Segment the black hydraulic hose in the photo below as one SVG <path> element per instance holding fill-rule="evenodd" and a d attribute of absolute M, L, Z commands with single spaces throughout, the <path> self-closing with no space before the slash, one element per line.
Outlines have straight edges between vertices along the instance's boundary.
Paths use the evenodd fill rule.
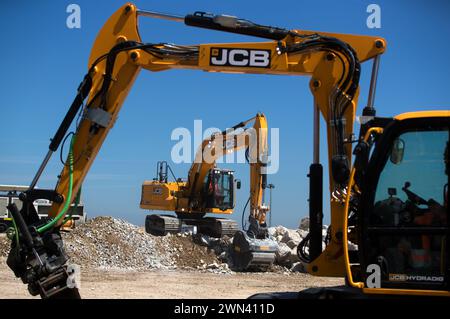
<path fill-rule="evenodd" d="M 297 52 L 309 49 L 313 49 L 326 50 L 336 51 L 343 54 L 348 60 L 350 68 L 344 81 L 340 86 L 345 89 L 345 93 L 351 96 L 355 94 L 359 81 L 360 69 L 360 65 L 355 51 L 346 43 L 336 38 L 320 36 L 317 38 L 307 40 L 299 44 L 293 45 L 286 48 L 286 52 L 290 53 Z M 352 82 L 350 86 L 346 89 L 350 81 Z"/>
<path fill-rule="evenodd" d="M 249 197 L 245 205 L 242 213 L 241 222 L 243 231 L 246 231 L 245 226 L 245 212 L 248 205 L 250 201 L 251 197 Z"/>
<path fill-rule="evenodd" d="M 311 260 L 309 254 L 306 253 L 306 247 L 308 247 L 310 239 L 310 233 L 308 233 L 304 239 L 298 244 L 297 249 L 297 255 L 300 260 L 305 263 L 310 263 Z"/>
<path fill-rule="evenodd" d="M 108 53 L 101 56 L 92 64 L 89 70 L 89 74 L 91 73 L 96 65 L 106 58 L 106 65 L 103 84 L 101 88 L 91 101 L 89 107 L 98 97 L 102 97 L 101 106 L 103 109 L 106 105 L 106 94 L 112 81 L 112 73 L 117 55 L 121 52 L 139 49 L 145 50 L 147 52 L 153 54 L 189 56 L 198 56 L 198 47 L 189 47 L 168 45 L 163 43 L 157 44 L 150 43 L 148 44 L 132 41 L 125 41 L 114 46 Z M 158 46 L 164 46 L 168 48 L 158 48 Z"/>
<path fill-rule="evenodd" d="M 76 96 L 54 136 L 51 141 L 49 148 L 54 153 L 58 148 L 66 135 L 67 131 L 81 108 L 92 87 L 92 83 L 91 72 L 98 63 L 106 57 L 109 61 L 109 70 L 107 66 L 105 77 L 105 81 L 103 83 L 102 88 L 97 95 L 106 93 L 111 81 L 112 65 L 118 52 L 127 48 L 128 47 L 122 48 L 121 43 L 112 49 L 109 53 L 100 57 L 94 62 L 89 71 L 85 76 L 78 89 L 78 92 Z M 130 42 L 124 42 L 126 43 L 131 46 Z M 95 98 L 90 102 L 92 103 Z M 133 43 L 136 47 L 136 43 Z M 116 54 L 110 54 L 111 52 Z"/>
<path fill-rule="evenodd" d="M 106 93 L 108 90 L 112 81 L 112 74 L 116 58 L 119 52 L 124 51 L 130 50 L 133 48 L 137 47 L 137 43 L 133 41 L 127 41 L 118 44 L 112 48 L 110 52 L 106 58 L 106 66 L 105 70 L 104 79 L 100 90 L 102 99 L 100 107 L 104 109 L 106 106 Z"/>
<path fill-rule="evenodd" d="M 350 69 L 344 81 L 340 86 L 345 89 L 353 77 L 353 81 L 357 83 L 359 82 L 359 73 L 354 71 L 359 71 L 359 64 L 356 57 L 356 53 L 354 51 L 349 45 L 338 39 L 329 37 L 324 37 L 322 36 L 316 39 L 307 40 L 299 44 L 293 45 L 286 48 L 286 52 L 291 53 L 298 52 L 309 49 L 315 49 L 336 51 L 343 54 L 347 58 L 349 62 Z M 349 95 L 353 95 L 356 90 L 357 86 L 353 87 L 349 87 L 345 92 Z"/>
<path fill-rule="evenodd" d="M 325 51 L 334 51 L 344 55 L 349 64 L 349 69 L 344 79 L 341 78 L 339 82 L 339 87 L 342 91 L 342 94 L 337 96 L 334 102 L 333 119 L 336 128 L 337 138 L 337 150 L 339 155 L 344 155 L 344 142 L 342 118 L 351 101 L 356 93 L 359 84 L 360 72 L 360 65 L 356 53 L 350 45 L 336 38 L 320 36 L 313 37 L 311 34 L 311 38 L 299 44 L 292 45 L 286 48 L 286 52 L 291 53 L 314 49 Z M 338 110 L 339 105 L 342 98 L 346 98 L 346 100 L 341 110 Z M 343 63 L 344 70 L 343 75 L 345 72 L 345 64 Z M 349 97 L 348 99 L 344 96 L 346 95 Z"/>
<path fill-rule="evenodd" d="M 28 249 L 33 249 L 34 245 L 33 239 L 29 230 L 26 224 L 15 203 L 14 203 L 7 205 L 7 208 L 11 214 L 14 221 L 16 223 L 17 227 L 20 232 L 22 240 L 25 244 Z"/>
<path fill-rule="evenodd" d="M 92 79 L 88 73 L 84 78 L 83 82 L 81 83 L 76 96 L 58 129 L 51 141 L 49 148 L 51 151 L 55 152 L 58 148 L 61 142 L 74 119 L 83 103 L 84 100 L 87 96 L 92 86 Z"/>
<path fill-rule="evenodd" d="M 167 167 L 169 170 L 171 174 L 178 186 L 179 186 L 179 184 L 178 180 L 175 175 L 170 166 L 171 165 L 167 165 Z"/>

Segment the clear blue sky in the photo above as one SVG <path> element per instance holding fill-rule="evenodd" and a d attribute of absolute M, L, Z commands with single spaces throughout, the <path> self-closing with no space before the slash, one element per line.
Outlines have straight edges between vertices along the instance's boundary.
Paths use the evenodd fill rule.
<path fill-rule="evenodd" d="M 312 99 L 308 87 L 309 78 L 293 77 L 217 74 L 181 70 L 158 73 L 142 72 L 123 107 L 116 125 L 109 135 L 84 184 L 84 201 L 90 215 L 111 215 L 124 218 L 142 225 L 146 212 L 139 209 L 140 189 L 143 179 L 153 179 L 157 160 L 170 160 L 170 151 L 175 142 L 170 140 L 171 131 L 178 126 L 193 129 L 194 119 L 202 119 L 205 127 L 225 128 L 262 111 L 267 115 L 270 126 L 280 128 L 280 171 L 269 179 L 274 184 L 273 223 L 294 227 L 302 217 L 307 215 L 308 180 L 306 176 L 312 157 Z M 48 147 L 48 139 L 52 137 L 74 96 L 76 88 L 86 71 L 90 49 L 98 31 L 110 15 L 122 5 L 124 1 L 22 1 L 2 0 L 0 4 L 0 35 L 2 42 L 0 53 L 1 74 L 0 83 L 1 102 L 0 133 L 0 184 L 29 184 Z M 376 101 L 379 115 L 387 116 L 420 109 L 449 109 L 450 41 L 450 1 L 365 1 L 361 0 L 339 1 L 135 1 L 139 8 L 183 15 L 197 11 L 231 14 L 263 24 L 301 29 L 384 36 L 389 47 L 382 58 Z M 139 26 L 144 42 L 172 42 L 182 44 L 217 42 L 255 41 L 258 39 L 186 27 L 174 22 L 145 19 Z M 248 194 L 248 168 L 245 164 L 222 165 L 233 168 L 244 183 L 239 193 L 235 218 L 240 220 L 240 214 Z M 66 6 L 74 2 L 81 6 L 81 29 L 67 29 L 66 24 Z M 381 29 L 368 29 L 366 25 L 366 8 L 371 2 L 381 5 Z M 55 155 L 38 186 L 53 188 L 61 166 Z M 366 102 L 370 65 L 363 65 L 359 113 Z M 186 177 L 188 165 L 171 165 L 179 177 Z M 325 202 L 325 216 L 329 207 Z"/>

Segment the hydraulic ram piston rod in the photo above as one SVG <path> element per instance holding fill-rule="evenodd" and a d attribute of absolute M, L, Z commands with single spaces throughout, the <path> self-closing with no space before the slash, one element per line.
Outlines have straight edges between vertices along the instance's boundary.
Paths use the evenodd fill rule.
<path fill-rule="evenodd" d="M 141 16 L 145 16 L 155 18 L 180 22 L 184 23 L 185 18 L 184 17 L 170 14 L 167 14 L 156 12 L 144 10 L 137 10 L 137 14 Z"/>

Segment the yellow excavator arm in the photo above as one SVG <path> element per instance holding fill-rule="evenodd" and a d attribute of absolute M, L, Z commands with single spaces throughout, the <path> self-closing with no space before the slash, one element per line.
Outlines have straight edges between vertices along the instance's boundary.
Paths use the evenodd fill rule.
<path fill-rule="evenodd" d="M 220 158 L 245 148 L 249 148 L 249 154 L 253 154 L 250 163 L 250 172 L 251 176 L 250 180 L 251 188 L 257 188 L 258 178 L 262 169 L 261 159 L 267 150 L 267 120 L 263 114 L 257 114 L 256 116 L 238 124 L 229 129 L 219 133 L 214 134 L 209 138 L 204 140 L 197 151 L 195 157 L 194 162 L 190 168 L 185 191 L 192 199 L 196 194 L 200 194 L 203 186 L 203 182 L 208 173 L 216 166 L 216 161 Z M 253 121 L 253 127 L 244 128 Z"/>
<path fill-rule="evenodd" d="M 140 70 L 144 69 L 155 72 L 173 69 L 194 69 L 210 72 L 290 75 L 305 75 L 311 77 L 310 88 L 314 98 L 317 121 L 321 112 L 327 127 L 328 153 L 330 172 L 330 192 L 337 197 L 345 191 L 350 172 L 351 152 L 351 139 L 359 90 L 360 63 L 374 58 L 379 61 L 378 56 L 384 52 L 386 45 L 384 38 L 298 30 L 289 30 L 256 24 L 247 20 L 222 15 L 216 16 L 199 12 L 183 17 L 165 15 L 137 9 L 135 5 L 128 3 L 112 15 L 101 29 L 96 39 L 89 59 L 88 72 L 80 86 L 76 97 L 51 143 L 47 154 L 29 188 L 21 197 L 25 204 L 20 214 L 13 206 L 10 210 L 19 223 L 18 228 L 23 237 L 28 255 L 33 256 L 36 264 L 43 269 L 48 258 L 41 254 L 50 252 L 44 247 L 37 248 L 34 237 L 44 235 L 62 223 L 68 206 L 73 201 L 117 116 Z M 203 44 L 189 46 L 164 43 L 144 43 L 140 37 L 138 27 L 138 19 L 147 16 L 174 20 L 192 26 L 254 36 L 268 40 L 261 42 Z M 318 275 L 345 275 L 342 247 L 343 218 L 345 206 L 342 200 L 331 202 L 331 239 L 325 251 L 311 262 L 309 270 Z M 80 111 L 81 117 L 72 137 L 68 159 L 54 190 L 39 190 L 35 187 L 51 156 L 59 147 L 76 116 Z M 54 201 L 49 216 L 55 217 L 51 223 L 37 227 L 37 233 L 30 234 L 29 225 L 39 224 L 32 212 L 32 201 L 42 197 Z M 28 272 L 23 257 L 14 256 L 9 264 L 18 276 L 25 278 Z M 48 291 L 38 284 L 45 276 L 41 274 L 35 274 L 24 281 L 34 286 L 33 291 L 44 296 Z M 63 250 L 53 253 L 61 257 L 56 265 L 65 262 Z M 261 199 L 256 195 L 252 203 L 255 210 Z M 45 275 L 54 274 L 53 267 L 48 266 Z M 313 155 L 318 165 L 318 151 Z M 257 194 L 259 186 L 255 186 L 252 192 Z M 363 115 L 371 115 L 369 107 Z M 318 149 L 318 137 L 316 133 L 315 145 Z M 262 221 L 264 213 L 257 218 Z M 255 174 L 251 180 L 258 179 Z"/>
<path fill-rule="evenodd" d="M 85 82 L 92 82 L 87 103 L 83 113 L 83 117 L 76 131 L 76 139 L 73 146 L 73 156 L 75 160 L 73 172 L 73 197 L 78 190 L 109 131 L 113 126 L 118 113 L 138 74 L 142 68 L 152 71 L 160 71 L 179 68 L 186 69 L 196 69 L 209 72 L 299 75 L 308 75 L 312 77 L 310 85 L 316 105 L 326 121 L 329 146 L 330 169 L 336 167 L 335 173 L 346 169 L 351 159 L 351 145 L 342 143 L 352 134 L 358 93 L 359 63 L 375 57 L 383 53 L 386 45 L 384 39 L 376 37 L 350 35 L 298 30 L 286 31 L 285 37 L 277 41 L 247 43 L 206 44 L 187 46 L 179 46 L 171 44 L 144 44 L 139 36 L 138 27 L 138 18 L 147 15 L 154 16 L 154 14 L 139 10 L 132 4 L 126 4 L 110 17 L 99 33 L 93 47 L 89 61 L 89 72 Z M 69 169 L 67 165 L 62 172 L 56 191 L 59 194 L 67 194 L 69 183 Z M 51 216 L 56 216 L 64 203 L 55 203 L 51 211 Z M 330 189 L 333 193 L 338 187 L 331 171 L 330 178 Z M 352 65 L 347 56 L 353 54 L 354 61 L 357 65 Z M 345 179 L 338 175 L 340 183 L 345 184 Z M 194 14 L 200 21 L 203 16 Z"/>
<path fill-rule="evenodd" d="M 112 15 L 101 30 L 94 44 L 89 62 L 90 67 L 88 77 L 92 82 L 92 86 L 82 120 L 77 130 L 73 151 L 75 160 L 73 178 L 73 195 L 77 192 L 99 150 L 140 70 L 159 71 L 174 69 L 195 69 L 210 72 L 291 75 L 311 75 L 310 88 L 314 97 L 315 107 L 324 117 L 327 128 L 330 193 L 339 195 L 346 187 L 351 159 L 351 143 L 345 143 L 352 135 L 359 89 L 360 63 L 378 56 L 384 52 L 386 45 L 384 38 L 298 30 L 285 31 L 277 35 L 279 39 L 266 42 L 253 42 L 181 46 L 170 44 L 146 44 L 142 42 L 138 30 L 138 17 L 156 14 L 138 10 L 133 4 L 126 4 Z M 314 273 L 320 275 L 343 275 L 345 270 L 342 255 L 342 217 L 344 213 L 343 200 L 331 202 L 331 223 L 333 227 L 330 244 L 320 258 L 327 259 L 319 262 L 321 267 L 311 264 L 311 268 L 318 269 Z M 66 194 L 69 187 L 69 167 L 64 168 L 56 190 L 57 194 Z M 194 20 L 200 27 L 202 21 L 220 23 L 220 16 L 216 19 L 200 14 L 185 17 L 186 21 Z M 64 203 L 55 203 L 50 214 L 56 216 Z"/>

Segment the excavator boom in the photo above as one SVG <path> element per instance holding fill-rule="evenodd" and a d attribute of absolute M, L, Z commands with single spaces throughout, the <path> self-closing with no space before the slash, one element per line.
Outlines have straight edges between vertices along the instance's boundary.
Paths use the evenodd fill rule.
<path fill-rule="evenodd" d="M 65 286 L 46 285 L 57 276 L 58 284 L 64 281 L 64 265 L 67 260 L 61 245 L 53 245 L 61 242 L 58 227 L 63 223 L 67 208 L 73 201 L 115 120 L 139 72 L 143 69 L 155 72 L 173 69 L 191 69 L 209 72 L 289 75 L 311 76 L 310 88 L 314 98 L 314 108 L 318 116 L 320 112 L 325 120 L 327 131 L 330 185 L 330 193 L 338 200 L 331 202 L 331 218 L 332 230 L 329 243 L 324 252 L 320 251 L 308 266 L 310 272 L 318 275 L 341 276 L 345 274 L 342 237 L 345 208 L 343 199 L 350 173 L 352 134 L 359 89 L 360 63 L 375 58 L 376 66 L 386 46 L 385 40 L 377 37 L 298 30 L 289 30 L 261 25 L 236 17 L 212 15 L 198 12 L 184 17 L 180 17 L 139 10 L 129 2 L 112 15 L 99 32 L 92 49 L 88 64 L 88 72 L 79 87 L 75 98 L 50 145 L 49 149 L 28 190 L 22 193 L 21 198 L 24 204 L 20 213 L 15 206 L 9 209 L 16 220 L 21 238 L 19 249 L 12 249 L 8 263 L 15 273 L 32 287 L 31 292 L 44 296 L 64 290 Z M 139 35 L 138 19 L 146 16 L 173 20 L 192 26 L 254 36 L 267 40 L 263 42 L 227 43 L 188 45 L 178 45 L 166 43 L 144 43 Z M 70 137 L 69 157 L 54 190 L 34 189 L 52 154 Z M 36 218 L 32 202 L 40 197 L 54 202 L 48 216 L 55 217 L 50 223 L 43 225 Z M 265 215 L 259 195 L 254 197 L 252 213 L 260 225 L 264 224 Z M 81 117 L 72 133 L 67 134 L 77 114 Z M 264 186 L 264 180 L 257 180 L 253 194 Z M 369 106 L 362 115 L 372 116 L 373 111 Z M 322 216 L 319 205 L 314 216 Z"/>
<path fill-rule="evenodd" d="M 295 30 L 280 43 L 275 41 L 267 42 L 216 44 L 207 44 L 188 46 L 180 46 L 169 44 L 143 44 L 138 32 L 138 18 L 141 14 L 133 4 L 127 4 L 117 11 L 105 24 L 99 33 L 93 47 L 89 61 L 89 72 L 81 86 L 76 100 L 89 95 L 83 116 L 76 133 L 76 140 L 73 147 L 74 158 L 78 159 L 74 165 L 73 176 L 73 195 L 77 192 L 110 129 L 113 125 L 116 117 L 139 72 L 142 68 L 152 71 L 160 71 L 178 68 L 196 69 L 211 72 L 231 72 L 265 74 L 308 75 L 312 76 L 311 86 L 316 103 L 327 123 L 336 122 L 336 125 L 329 125 L 327 137 L 331 140 L 329 152 L 351 159 L 351 145 L 341 146 L 337 137 L 342 138 L 352 135 L 357 95 L 357 86 L 352 88 L 353 96 L 345 95 L 338 105 L 330 105 L 329 96 L 341 96 L 349 87 L 337 88 L 341 78 L 352 70 L 356 72 L 345 60 L 341 63 L 343 53 L 337 43 L 353 48 L 355 56 L 362 62 L 378 55 L 384 51 L 385 43 L 383 39 L 374 37 L 312 32 Z M 55 192 L 63 195 L 69 187 L 69 167 L 65 166 Z M 52 213 L 55 217 L 60 210 L 63 203 L 55 203 Z M 341 125 L 345 128 L 340 134 L 334 127 Z M 334 191 L 336 182 L 332 179 L 330 187 Z M 70 119 L 77 111 L 68 113 Z M 351 86 L 350 79 L 344 85 Z M 51 144 L 53 150 L 58 143 Z M 335 39 L 336 43 L 327 39 Z M 345 109 L 339 109 L 346 105 Z"/>

